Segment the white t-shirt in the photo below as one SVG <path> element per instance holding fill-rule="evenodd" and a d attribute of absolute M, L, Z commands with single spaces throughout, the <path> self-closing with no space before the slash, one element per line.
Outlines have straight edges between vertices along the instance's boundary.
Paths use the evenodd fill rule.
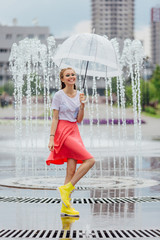
<path fill-rule="evenodd" d="M 80 98 L 79 100 L 80 91 L 77 90 L 77 92 L 76 96 L 72 98 L 70 97 L 69 97 L 62 89 L 55 93 L 54 97 L 53 95 L 52 104 L 52 109 L 60 110 L 59 111 L 59 120 L 67 120 L 71 122 L 76 122 L 79 110 L 80 104 Z"/>

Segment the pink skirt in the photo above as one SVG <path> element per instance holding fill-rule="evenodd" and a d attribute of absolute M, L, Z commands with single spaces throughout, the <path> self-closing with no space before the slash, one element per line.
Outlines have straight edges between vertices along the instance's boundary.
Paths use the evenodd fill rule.
<path fill-rule="evenodd" d="M 51 151 L 46 161 L 47 166 L 48 165 L 53 164 L 61 165 L 59 164 L 64 164 L 64 162 L 67 162 L 67 159 L 70 158 L 77 160 L 77 164 L 79 164 L 83 163 L 83 160 L 88 160 L 86 159 L 94 158 L 93 157 L 86 149 L 81 138 L 78 127 L 77 122 L 70 122 L 66 120 L 59 120 L 57 126 L 54 139 L 54 147 L 53 151 Z"/>

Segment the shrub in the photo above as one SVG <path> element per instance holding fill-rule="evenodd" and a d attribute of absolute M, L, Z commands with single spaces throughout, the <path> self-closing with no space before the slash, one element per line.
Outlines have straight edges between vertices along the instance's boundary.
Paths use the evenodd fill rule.
<path fill-rule="evenodd" d="M 153 76 L 151 81 L 155 87 L 156 91 L 157 91 L 156 98 L 158 98 L 158 99 L 160 103 L 160 66 L 158 65 L 157 65 L 154 71 Z"/>
<path fill-rule="evenodd" d="M 147 106 L 149 107 L 145 107 L 145 112 L 156 115 L 156 111 L 153 107 Z"/>
<path fill-rule="evenodd" d="M 5 83 L 3 87 L 5 93 L 6 92 L 8 95 L 13 96 L 14 90 L 14 83 L 11 81 L 9 81 Z"/>
<path fill-rule="evenodd" d="M 130 85 L 126 85 L 125 90 L 125 95 L 126 103 L 126 107 L 128 107 L 132 105 L 133 104 L 132 99 L 132 86 Z"/>
<path fill-rule="evenodd" d="M 4 87 L 2 87 L 4 86 L 0 87 L 0 94 L 1 96 L 4 91 Z"/>

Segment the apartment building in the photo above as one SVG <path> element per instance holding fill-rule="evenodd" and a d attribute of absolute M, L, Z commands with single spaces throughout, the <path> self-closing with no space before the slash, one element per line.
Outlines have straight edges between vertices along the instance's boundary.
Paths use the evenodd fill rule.
<path fill-rule="evenodd" d="M 95 33 L 101 35 L 107 35 L 109 39 L 115 38 L 115 37 L 120 40 L 123 40 L 127 38 L 134 39 L 134 0 L 91 0 L 92 16 L 92 28 L 95 29 Z"/>
<path fill-rule="evenodd" d="M 151 9 L 151 50 L 152 62 L 154 66 L 154 68 L 156 64 L 160 65 L 160 8 L 156 8 L 156 7 Z"/>

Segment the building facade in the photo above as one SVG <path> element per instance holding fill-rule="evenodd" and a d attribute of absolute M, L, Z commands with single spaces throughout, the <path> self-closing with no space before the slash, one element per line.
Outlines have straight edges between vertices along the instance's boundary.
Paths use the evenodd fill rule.
<path fill-rule="evenodd" d="M 50 35 L 49 28 L 47 27 L 34 26 L 32 27 L 12 26 L 0 26 L 0 84 L 1 86 L 5 84 L 7 81 L 11 79 L 11 78 L 9 70 L 9 62 L 8 62 L 11 49 L 13 43 L 17 43 L 21 40 L 28 37 L 29 38 L 34 38 L 36 37 L 41 40 L 42 43 L 46 43 L 46 38 Z"/>
<path fill-rule="evenodd" d="M 154 66 L 158 64 L 159 66 L 160 64 L 160 8 L 152 8 L 151 11 L 151 48 L 152 62 Z"/>
<path fill-rule="evenodd" d="M 91 0 L 92 16 L 92 28 L 95 29 L 95 33 L 101 35 L 107 35 L 109 39 L 115 38 L 115 37 L 120 40 L 123 40 L 127 38 L 134 39 L 134 0 Z"/>
<path fill-rule="evenodd" d="M 0 86 L 3 86 L 7 81 L 11 80 L 11 78 L 9 68 L 9 58 L 11 50 L 13 43 L 17 43 L 21 40 L 28 38 L 32 39 L 33 38 L 38 38 L 41 42 L 42 43 L 47 44 L 47 39 L 50 35 L 51 37 L 50 31 L 48 27 L 36 26 L 29 27 L 21 26 L 4 26 L 0 25 Z M 66 38 L 57 38 L 56 41 L 56 45 L 58 45 L 62 43 L 65 39 Z"/>

